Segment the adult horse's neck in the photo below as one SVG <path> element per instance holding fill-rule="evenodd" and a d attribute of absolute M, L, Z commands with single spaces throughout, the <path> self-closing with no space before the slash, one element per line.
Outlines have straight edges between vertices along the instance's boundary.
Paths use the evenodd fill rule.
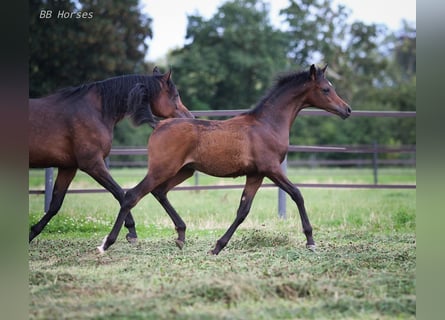
<path fill-rule="evenodd" d="M 160 90 L 160 81 L 153 76 L 137 75 L 125 75 L 112 78 L 96 83 L 98 89 L 102 100 L 102 112 L 104 119 L 114 125 L 126 116 L 130 116 L 135 125 L 139 125 L 145 122 L 144 119 L 149 119 L 153 116 L 150 110 L 147 109 L 152 98 L 156 96 Z M 133 97 L 132 101 L 128 101 L 129 93 L 134 89 L 137 84 L 142 84 L 144 89 L 138 91 L 139 97 Z"/>

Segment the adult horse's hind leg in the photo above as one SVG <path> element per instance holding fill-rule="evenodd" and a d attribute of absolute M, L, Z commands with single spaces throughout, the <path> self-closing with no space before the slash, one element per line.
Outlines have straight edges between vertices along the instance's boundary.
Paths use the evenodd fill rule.
<path fill-rule="evenodd" d="M 193 175 L 194 170 L 185 168 L 180 171 L 172 178 L 168 180 L 164 183 L 152 191 L 153 195 L 163 207 L 172 220 L 175 226 L 178 236 L 177 240 L 175 241 L 177 246 L 181 249 L 183 248 L 185 241 L 185 237 L 186 225 L 185 223 L 170 203 L 167 197 L 167 192 L 177 185 L 184 181 Z"/>
<path fill-rule="evenodd" d="M 264 177 L 262 176 L 247 176 L 246 181 L 245 187 L 241 197 L 240 203 L 235 220 L 226 232 L 217 242 L 214 249 L 210 253 L 217 255 L 227 244 L 231 238 L 233 234 L 239 225 L 244 221 L 248 214 L 250 210 L 253 199 L 257 191 L 261 185 Z"/>
<path fill-rule="evenodd" d="M 306 247 L 311 251 L 315 251 L 316 246 L 312 236 L 312 227 L 308 218 L 304 204 L 304 200 L 302 195 L 298 188 L 294 186 L 284 174 L 279 166 L 276 170 L 267 175 L 275 184 L 289 194 L 296 204 L 298 208 L 302 224 L 304 234 L 305 234 L 307 241 Z"/>
<path fill-rule="evenodd" d="M 92 177 L 107 190 L 117 199 L 120 205 L 122 205 L 124 198 L 125 193 L 124 191 L 111 176 L 108 170 L 105 165 L 105 162 L 100 160 L 95 166 L 90 167 L 81 169 L 87 173 Z M 125 219 L 125 226 L 128 230 L 128 234 L 125 236 L 128 242 L 132 243 L 137 241 L 137 235 L 135 227 L 135 223 L 133 218 L 131 212 L 129 212 Z"/>
<path fill-rule="evenodd" d="M 44 228 L 49 222 L 58 212 L 62 204 L 68 188 L 76 173 L 77 169 L 75 168 L 59 168 L 58 171 L 53 190 L 52 197 L 48 211 L 46 213 L 39 222 L 32 226 L 30 230 L 29 237 L 29 243 L 38 235 L 39 235 Z"/>

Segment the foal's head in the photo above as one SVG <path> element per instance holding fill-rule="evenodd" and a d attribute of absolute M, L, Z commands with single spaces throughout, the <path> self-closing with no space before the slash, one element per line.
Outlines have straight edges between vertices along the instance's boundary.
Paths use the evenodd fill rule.
<path fill-rule="evenodd" d="M 157 76 L 160 82 L 161 89 L 159 93 L 152 103 L 151 107 L 153 114 L 163 118 L 195 118 L 182 102 L 178 91 L 171 78 L 171 70 L 165 74 L 161 74 L 156 66 L 153 70 L 153 76 Z"/>
<path fill-rule="evenodd" d="M 338 96 L 333 86 L 325 77 L 325 72 L 328 65 L 321 69 L 316 69 L 314 65 L 311 65 L 309 72 L 310 81 L 309 88 L 310 88 L 307 95 L 307 102 L 311 105 L 325 110 L 329 112 L 337 115 L 344 119 L 350 116 L 352 111 L 349 105 Z"/>

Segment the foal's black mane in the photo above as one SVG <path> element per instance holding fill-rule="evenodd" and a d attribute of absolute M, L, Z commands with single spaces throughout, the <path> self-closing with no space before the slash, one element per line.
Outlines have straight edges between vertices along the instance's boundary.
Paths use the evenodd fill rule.
<path fill-rule="evenodd" d="M 251 114 L 254 115 L 259 113 L 270 106 L 266 102 L 272 97 L 278 95 L 290 87 L 294 87 L 295 88 L 301 86 L 310 80 L 310 71 L 301 71 L 299 72 L 295 72 L 282 74 L 277 77 L 273 85 L 261 99 L 254 108 L 248 111 L 247 114 Z M 321 69 L 317 68 L 317 77 L 324 75 Z"/>
<path fill-rule="evenodd" d="M 103 80 L 85 84 L 75 87 L 70 87 L 59 90 L 57 93 L 61 99 L 76 100 L 81 98 L 87 94 L 91 89 L 95 88 L 101 97 L 102 105 L 102 113 L 104 118 L 109 119 L 120 119 L 126 115 L 130 115 L 133 118 L 144 111 L 139 109 L 148 107 L 148 105 L 127 106 L 127 101 L 129 93 L 136 84 L 140 83 L 146 87 L 147 97 L 144 98 L 149 102 L 158 95 L 161 89 L 160 82 L 162 75 L 155 75 L 151 76 L 141 75 L 123 75 Z M 173 86 L 172 82 L 168 81 L 169 85 Z M 139 121 L 133 119 L 136 123 Z"/>

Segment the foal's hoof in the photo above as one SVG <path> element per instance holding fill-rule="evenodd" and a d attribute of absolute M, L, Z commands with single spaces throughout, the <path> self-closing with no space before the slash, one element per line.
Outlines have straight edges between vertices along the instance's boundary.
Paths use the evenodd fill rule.
<path fill-rule="evenodd" d="M 306 247 L 307 249 L 313 252 L 316 252 L 316 245 L 314 244 L 307 244 Z"/>
<path fill-rule="evenodd" d="M 175 239 L 176 246 L 180 249 L 182 250 L 184 246 L 184 241 L 177 239 L 176 241 Z"/>
<path fill-rule="evenodd" d="M 101 255 L 105 253 L 105 251 L 104 246 L 107 239 L 107 238 L 106 236 L 103 240 L 101 245 L 97 247 L 96 246 L 96 251 Z"/>
<path fill-rule="evenodd" d="M 105 252 L 105 251 L 102 246 L 98 246 L 97 248 L 96 246 L 96 251 L 99 255 L 103 255 Z"/>
<path fill-rule="evenodd" d="M 126 236 L 126 240 L 130 243 L 132 244 L 137 243 L 138 239 L 138 238 L 129 233 Z"/>

